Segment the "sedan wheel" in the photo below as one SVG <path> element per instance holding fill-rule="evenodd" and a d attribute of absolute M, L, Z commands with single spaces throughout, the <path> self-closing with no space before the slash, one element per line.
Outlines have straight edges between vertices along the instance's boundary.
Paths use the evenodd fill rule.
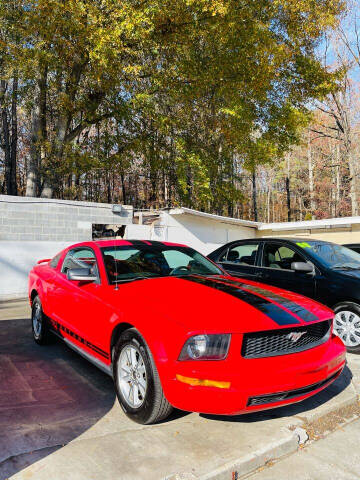
<path fill-rule="evenodd" d="M 334 332 L 341 338 L 345 345 L 351 349 L 357 349 L 357 347 L 360 347 L 360 315 L 353 311 L 347 310 L 342 310 L 337 312 L 334 319 Z"/>

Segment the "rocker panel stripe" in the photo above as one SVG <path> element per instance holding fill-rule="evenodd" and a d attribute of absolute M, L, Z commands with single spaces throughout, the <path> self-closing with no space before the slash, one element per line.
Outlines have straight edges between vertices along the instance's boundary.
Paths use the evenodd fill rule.
<path fill-rule="evenodd" d="M 107 359 L 109 359 L 109 354 L 103 350 L 99 347 L 93 344 L 77 334 L 68 328 L 58 322 L 54 320 L 49 318 L 49 322 L 52 328 L 58 333 L 62 336 L 62 332 L 66 333 L 70 336 L 83 344 L 101 356 Z"/>

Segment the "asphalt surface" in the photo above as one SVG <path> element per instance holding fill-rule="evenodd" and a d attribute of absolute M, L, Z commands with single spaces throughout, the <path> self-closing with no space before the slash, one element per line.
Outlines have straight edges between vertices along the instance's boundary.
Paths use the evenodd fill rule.
<path fill-rule="evenodd" d="M 73 480 L 133 480 L 190 479 L 231 478 L 232 471 L 245 474 L 270 461 L 297 449 L 297 439 L 288 427 L 301 425 L 334 409 L 353 403 L 357 398 L 351 373 L 348 368 L 335 383 L 318 395 L 298 404 L 255 414 L 232 417 L 218 417 L 176 411 L 172 417 L 160 425 L 144 426 L 133 423 L 124 415 L 116 399 L 111 379 L 58 340 L 49 346 L 41 347 L 32 340 L 29 316 L 30 310 L 26 300 L 25 301 L 0 302 L 0 479 Z"/>

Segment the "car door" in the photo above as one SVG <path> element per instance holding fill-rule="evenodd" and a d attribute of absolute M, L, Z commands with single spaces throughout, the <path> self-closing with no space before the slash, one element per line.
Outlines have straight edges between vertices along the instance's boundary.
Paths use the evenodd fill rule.
<path fill-rule="evenodd" d="M 65 329 L 62 333 L 73 342 L 93 355 L 98 356 L 102 361 L 107 356 L 104 332 L 106 328 L 105 324 L 110 312 L 108 311 L 109 307 L 103 302 L 101 294 L 102 288 L 99 273 L 98 260 L 93 249 L 89 247 L 78 247 L 68 251 L 63 261 L 59 275 L 57 294 L 59 299 L 57 309 L 57 313 L 58 319 Z M 68 269 L 73 268 L 85 267 L 89 266 L 98 278 L 96 282 L 72 281 L 68 280 L 67 275 Z"/>
<path fill-rule="evenodd" d="M 231 245 L 224 251 L 220 255 L 216 262 L 226 271 L 231 275 L 249 279 L 256 280 L 259 272 L 256 266 L 260 243 L 260 241 L 251 241 L 239 242 Z"/>
<path fill-rule="evenodd" d="M 291 269 L 291 262 L 308 262 L 307 258 L 291 245 L 287 243 L 278 241 L 265 241 L 263 247 L 260 262 L 259 281 L 281 288 L 299 293 L 306 296 L 314 298 L 316 294 L 316 283 L 314 274 L 295 271 Z"/>

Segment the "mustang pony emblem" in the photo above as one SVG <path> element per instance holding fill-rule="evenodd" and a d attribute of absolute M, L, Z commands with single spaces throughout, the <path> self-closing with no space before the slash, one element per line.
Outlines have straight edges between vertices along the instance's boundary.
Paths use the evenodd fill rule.
<path fill-rule="evenodd" d="M 293 342 L 294 343 L 298 341 L 306 332 L 292 332 L 288 334 L 286 338 L 287 338 Z"/>

